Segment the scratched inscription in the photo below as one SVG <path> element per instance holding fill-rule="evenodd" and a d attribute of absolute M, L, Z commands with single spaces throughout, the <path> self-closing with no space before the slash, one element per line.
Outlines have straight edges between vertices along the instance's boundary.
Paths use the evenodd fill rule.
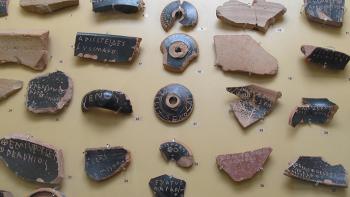
<path fill-rule="evenodd" d="M 155 197 L 184 197 L 184 194 L 186 186 L 186 182 L 184 181 L 168 175 L 164 175 L 157 177 L 150 180 L 149 185 L 154 194 Z"/>
<path fill-rule="evenodd" d="M 161 144 L 160 149 L 160 150 L 166 158 L 168 160 L 174 160 L 176 161 L 180 159 L 181 157 L 190 156 L 190 153 L 188 149 L 187 151 L 187 148 L 181 144 L 176 142 L 168 142 Z"/>

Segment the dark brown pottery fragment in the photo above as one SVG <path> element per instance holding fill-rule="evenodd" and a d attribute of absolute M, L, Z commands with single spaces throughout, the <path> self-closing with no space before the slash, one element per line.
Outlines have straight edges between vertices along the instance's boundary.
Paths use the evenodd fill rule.
<path fill-rule="evenodd" d="M 154 109 L 157 116 L 162 120 L 166 122 L 173 123 L 178 123 L 184 121 L 189 118 L 193 110 L 194 105 L 192 93 L 185 86 L 178 84 L 171 84 L 165 87 L 164 87 L 158 91 L 155 97 L 154 102 Z"/>
<path fill-rule="evenodd" d="M 64 73 L 60 71 L 56 71 L 56 72 L 37 77 L 33 79 L 29 82 L 27 95 L 26 102 L 26 106 L 29 111 L 36 113 L 55 113 L 61 110 L 65 106 L 69 103 L 73 95 L 73 80 Z"/>
<path fill-rule="evenodd" d="M 51 188 L 41 188 L 39 189 L 38 189 L 31 193 L 28 197 L 65 197 L 65 195 L 59 191 L 56 190 Z"/>
<path fill-rule="evenodd" d="M 292 163 L 286 171 L 285 169 L 284 175 L 302 180 L 330 186 L 344 187 L 348 187 L 347 173 L 342 165 L 335 165 L 333 166 L 326 162 L 320 157 L 300 156 L 298 160 Z"/>
<path fill-rule="evenodd" d="M 297 107 L 296 108 L 291 114 L 289 120 L 289 124 L 294 127 L 295 127 L 299 124 L 303 123 L 307 123 L 324 124 L 332 120 L 339 107 L 334 103 L 325 98 L 303 98 L 302 101 L 302 105 Z"/>
<path fill-rule="evenodd" d="M 7 191 L 0 190 L 0 197 L 13 197 L 12 193 Z"/>
<path fill-rule="evenodd" d="M 5 163 L 7 167 L 11 170 L 18 176 L 28 181 L 46 184 L 54 184 L 52 185 L 60 184 L 63 178 L 63 155 L 61 150 L 56 148 L 51 145 L 44 144 L 41 142 L 34 139 L 28 135 L 18 134 L 3 138 L 0 141 L 0 159 Z"/>
<path fill-rule="evenodd" d="M 144 9 L 145 3 L 142 1 L 144 0 L 92 0 L 93 10 L 94 12 L 98 12 L 115 11 L 125 13 L 127 14 L 134 13 L 141 11 Z"/>
<path fill-rule="evenodd" d="M 160 17 L 161 23 L 162 26 L 165 31 L 169 31 L 174 25 L 177 19 L 178 20 L 179 18 L 179 21 L 183 26 L 188 27 L 193 27 L 197 25 L 198 21 L 198 13 L 194 5 L 186 1 L 181 2 L 180 0 L 176 0 L 168 4 L 163 10 Z"/>
<path fill-rule="evenodd" d="M 95 108 L 100 108 L 110 110 L 117 113 L 120 112 L 125 114 L 129 114 L 132 113 L 132 106 L 130 100 L 127 95 L 119 91 L 101 90 L 95 90 L 90 92 L 85 95 L 82 101 L 81 107 L 83 112 L 86 112 L 90 110 L 88 109 Z"/>
<path fill-rule="evenodd" d="M 31 12 L 42 14 L 46 14 L 69 7 L 75 6 L 79 5 L 79 0 L 20 0 L 20 6 L 24 9 Z"/>
<path fill-rule="evenodd" d="M 183 72 L 187 67 L 193 59 L 194 60 L 199 55 L 199 51 L 197 43 L 191 36 L 184 34 L 173 34 L 165 39 L 161 44 L 161 45 L 160 49 L 163 54 L 163 62 L 164 68 L 170 71 L 175 72 Z"/>
<path fill-rule="evenodd" d="M 170 142 L 166 142 L 160 145 L 160 151 L 164 159 L 168 161 L 176 161 L 176 164 L 181 167 L 186 168 L 192 167 L 192 166 L 194 162 L 193 156 L 191 150 L 184 145 L 179 142 L 172 141 Z"/>
<path fill-rule="evenodd" d="M 1 79 L 0 77 L 0 101 L 5 99 L 14 93 L 22 89 L 23 85 L 23 81 L 8 79 Z"/>
<path fill-rule="evenodd" d="M 332 69 L 337 70 L 344 70 L 346 66 L 350 60 L 350 56 L 344 53 L 330 49 L 320 47 L 316 47 L 311 45 L 303 45 L 301 48 L 302 53 L 306 56 L 307 61 L 308 61 L 314 64 L 320 65 L 324 68 Z"/>
<path fill-rule="evenodd" d="M 172 176 L 167 175 L 163 175 L 155 178 L 153 178 L 149 181 L 149 185 L 154 194 L 154 197 L 184 197 L 184 195 L 186 187 L 186 183 L 184 180 L 178 179 Z"/>
<path fill-rule="evenodd" d="M 239 97 L 241 99 L 231 103 L 231 108 L 235 116 L 241 125 L 242 127 L 246 128 L 267 116 L 272 110 L 278 99 L 283 95 L 279 92 L 263 88 L 256 85 L 251 85 L 247 86 L 227 88 L 227 91 Z"/>
<path fill-rule="evenodd" d="M 130 152 L 122 147 L 108 147 L 104 148 L 87 149 L 85 152 L 85 170 L 87 174 L 92 180 L 97 181 L 102 181 L 112 177 L 127 168 L 131 161 L 131 157 Z"/>
<path fill-rule="evenodd" d="M 272 151 L 272 148 L 266 147 L 268 148 L 264 148 L 252 151 L 242 153 L 222 155 L 217 156 L 216 161 L 219 169 L 224 171 L 236 182 L 240 182 L 249 179 L 254 178 L 255 174 L 262 170 L 265 163 Z"/>
<path fill-rule="evenodd" d="M 341 27 L 343 23 L 343 19 L 345 10 L 345 0 L 304 0 L 304 6 L 306 15 L 309 20 L 312 21 L 328 25 L 337 27 Z"/>
<path fill-rule="evenodd" d="M 3 16 L 7 16 L 8 14 L 8 10 L 9 0 L 0 0 L 0 17 Z"/>
<path fill-rule="evenodd" d="M 140 44 L 143 38 L 121 36 L 117 35 L 102 34 L 90 33 L 84 33 L 78 32 L 76 36 L 74 56 L 77 56 L 83 58 L 93 59 L 99 61 L 105 62 L 120 63 L 124 63 L 131 62 L 138 56 L 140 48 Z"/>

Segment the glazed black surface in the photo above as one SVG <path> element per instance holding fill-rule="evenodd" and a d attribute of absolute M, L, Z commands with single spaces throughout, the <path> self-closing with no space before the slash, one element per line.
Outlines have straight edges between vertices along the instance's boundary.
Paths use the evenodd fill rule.
<path fill-rule="evenodd" d="M 345 0 L 307 0 L 305 6 L 305 12 L 306 12 L 313 18 L 319 18 L 318 13 L 318 12 L 322 12 L 330 18 L 330 20 L 335 22 L 340 23 L 343 21 L 344 9 L 345 4 Z"/>
<path fill-rule="evenodd" d="M 304 106 L 298 107 L 292 118 L 291 122 L 291 126 L 296 127 L 300 122 L 309 123 L 322 124 L 327 122 L 331 117 L 331 115 L 335 113 L 338 108 L 335 103 L 333 103 L 327 99 L 323 99 L 303 98 L 303 104 L 307 105 L 308 106 Z"/>
<path fill-rule="evenodd" d="M 347 185 L 346 177 L 347 175 L 346 171 L 342 165 L 338 165 L 332 166 L 326 162 L 323 161 L 321 157 L 305 157 L 301 157 L 292 165 L 286 170 L 286 174 L 302 180 L 323 184 L 335 186 L 346 187 Z"/>
<path fill-rule="evenodd" d="M 59 173 L 59 169 L 57 156 L 55 150 L 45 147 L 44 146 L 20 139 L 0 139 L 0 159 L 5 162 L 12 171 L 18 176 L 23 178 L 28 181 L 39 182 L 38 179 L 40 179 L 45 183 L 50 183 L 54 181 L 58 177 Z"/>
<path fill-rule="evenodd" d="M 163 10 L 161 14 L 161 21 L 163 29 L 167 30 L 171 28 L 174 24 L 176 19 L 177 19 L 175 15 L 175 17 L 173 17 L 173 13 L 178 11 L 181 5 L 181 2 L 178 0 L 179 1 L 174 1 L 168 4 Z"/>
<path fill-rule="evenodd" d="M 155 197 L 184 197 L 184 194 L 186 186 L 186 182 L 184 181 L 171 176 L 166 175 L 162 175 L 162 176 L 157 177 L 150 180 L 149 185 L 154 194 Z"/>
<path fill-rule="evenodd" d="M 0 0 L 0 16 L 4 16 L 8 15 L 7 1 L 9 0 Z"/>
<path fill-rule="evenodd" d="M 187 151 L 187 148 L 181 144 L 176 142 L 167 142 L 160 145 L 160 150 L 164 156 L 165 156 L 167 160 L 173 160 L 178 161 L 181 157 L 190 156 L 190 153 L 188 149 Z"/>
<path fill-rule="evenodd" d="M 117 11 L 125 13 L 135 13 L 139 11 L 139 9 L 141 6 L 140 4 L 142 3 L 141 0 L 92 0 L 93 10 L 95 12 L 115 11 Z"/>
<path fill-rule="evenodd" d="M 165 87 L 158 91 L 154 100 L 154 108 L 156 113 L 160 119 L 173 123 L 176 123 L 184 120 L 189 116 L 190 116 L 193 110 L 193 104 L 194 106 L 192 93 L 185 87 L 179 84 L 172 84 Z M 168 94 L 173 94 L 178 96 L 180 100 L 180 105 L 175 108 L 171 108 L 166 105 L 166 98 Z"/>
<path fill-rule="evenodd" d="M 186 1 L 182 1 L 184 2 L 181 5 L 181 9 L 183 9 L 184 10 L 183 15 L 183 19 L 179 21 L 181 24 L 187 27 L 189 26 L 193 26 L 197 24 L 198 18 L 198 14 L 196 9 L 195 6 L 190 3 Z"/>
<path fill-rule="evenodd" d="M 93 150 L 93 149 L 85 151 L 85 170 L 88 176 L 92 179 L 96 181 L 101 181 L 106 179 L 114 175 L 121 170 L 127 165 L 126 163 L 127 161 L 128 151 L 122 148 L 118 147 L 116 148 L 108 148 Z"/>
<path fill-rule="evenodd" d="M 325 67 L 330 69 L 343 70 L 349 62 L 350 58 L 347 54 L 340 52 L 324 48 L 318 47 L 307 57 L 310 62 L 321 65 Z"/>
<path fill-rule="evenodd" d="M 114 35 L 105 34 L 85 33 L 78 32 L 76 36 L 75 46 L 75 50 L 74 55 L 77 56 L 80 54 L 92 56 L 91 58 L 99 61 L 108 62 L 131 62 L 130 58 L 132 58 L 134 54 L 135 48 L 140 38 Z"/>
<path fill-rule="evenodd" d="M 195 40 L 189 36 L 185 34 L 173 34 L 165 39 L 162 44 L 166 48 L 167 54 L 167 66 L 171 67 L 173 71 L 174 70 L 181 70 L 182 67 L 186 66 L 185 63 L 188 59 L 190 57 L 194 54 L 198 54 L 199 50 L 197 44 Z M 185 44 L 188 48 L 188 52 L 187 53 L 184 57 L 180 58 L 175 58 L 170 55 L 169 50 L 170 46 L 177 42 L 181 42 Z"/>
<path fill-rule="evenodd" d="M 115 112 L 128 113 L 126 114 L 132 113 L 132 107 L 130 101 L 126 96 L 124 93 L 116 91 L 104 90 L 95 90 L 86 94 L 83 98 L 81 108 L 82 106 L 82 111 L 87 111 L 91 108 L 101 108 L 110 110 Z"/>
<path fill-rule="evenodd" d="M 57 105 L 66 94 L 67 90 L 69 87 L 69 79 L 67 75 L 60 71 L 56 71 L 58 72 L 51 73 L 47 76 L 43 76 L 41 77 L 35 78 L 29 82 L 27 98 L 27 107 L 30 107 L 34 109 L 38 109 L 53 108 L 57 107 Z"/>

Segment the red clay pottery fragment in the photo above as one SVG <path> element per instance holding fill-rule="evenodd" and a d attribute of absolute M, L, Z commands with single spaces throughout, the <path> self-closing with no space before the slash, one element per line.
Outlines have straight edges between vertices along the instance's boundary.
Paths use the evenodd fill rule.
<path fill-rule="evenodd" d="M 193 98 L 192 94 L 189 89 L 182 85 L 178 84 L 171 84 L 165 87 L 164 87 L 158 91 L 155 97 L 154 102 L 154 109 L 157 116 L 162 120 L 169 123 L 178 123 L 184 121 L 189 118 L 193 110 L 194 106 Z"/>
<path fill-rule="evenodd" d="M 192 154 L 191 150 L 184 145 L 179 142 L 172 141 L 170 142 L 166 142 L 160 145 L 160 151 L 164 159 L 168 161 L 176 161 L 176 164 L 180 167 L 187 168 L 192 167 L 192 166 L 194 162 L 193 154 Z"/>
<path fill-rule="evenodd" d="M 31 12 L 42 14 L 52 13 L 53 12 L 65 8 L 79 5 L 79 0 L 20 0 L 20 6 L 24 9 Z"/>
<path fill-rule="evenodd" d="M 186 187 L 186 183 L 184 180 L 178 179 L 172 176 L 167 175 L 163 175 L 155 178 L 153 178 L 149 181 L 149 185 L 154 195 L 154 197 L 184 197 L 184 195 Z"/>
<path fill-rule="evenodd" d="M 196 41 L 191 36 L 184 34 L 173 34 L 165 39 L 161 44 L 161 45 L 160 49 L 163 54 L 163 62 L 164 68 L 170 71 L 175 72 L 183 72 L 187 67 L 190 63 L 193 60 L 198 57 L 199 53 L 198 45 Z"/>
<path fill-rule="evenodd" d="M 263 48 L 252 38 L 248 35 L 214 35 L 214 40 L 216 55 L 216 66 L 220 67 L 223 71 L 228 72 L 228 71 L 235 72 L 245 72 L 250 74 L 263 75 L 276 75 L 278 71 L 278 61 Z"/>
<path fill-rule="evenodd" d="M 344 70 L 346 66 L 350 60 L 350 56 L 344 53 L 340 52 L 330 49 L 308 45 L 303 45 L 301 48 L 302 53 L 306 56 L 306 60 L 314 64 L 322 66 L 324 68 L 332 69 L 337 70 Z"/>
<path fill-rule="evenodd" d="M 35 78 L 30 81 L 27 89 L 26 106 L 29 111 L 36 113 L 55 113 L 63 109 L 63 107 L 67 105 L 70 101 L 73 95 L 73 80 L 64 73 L 60 71 L 55 72 L 40 76 Z"/>
<path fill-rule="evenodd" d="M 342 165 L 331 165 L 323 160 L 321 157 L 317 157 L 301 156 L 298 160 L 292 163 L 284 173 L 284 175 L 295 178 L 305 181 L 312 182 L 318 184 L 329 185 L 327 186 L 348 187 L 347 173 Z"/>
<path fill-rule="evenodd" d="M 4 191 L 0 190 L 0 197 L 13 197 L 12 193 L 7 191 Z"/>
<path fill-rule="evenodd" d="M 104 34 L 88 33 L 84 33 L 78 32 L 76 36 L 74 56 L 91 59 L 104 62 L 123 63 L 131 62 L 138 56 L 140 48 L 140 44 L 143 38 L 121 36 L 115 35 Z"/>
<path fill-rule="evenodd" d="M 246 128 L 267 116 L 272 110 L 278 99 L 283 95 L 279 92 L 267 89 L 254 85 L 250 85 L 248 86 L 227 88 L 227 91 L 239 97 L 241 99 L 231 103 L 231 108 L 235 116 L 241 125 L 242 127 Z"/>
<path fill-rule="evenodd" d="M 41 188 L 39 189 L 38 189 L 31 193 L 28 197 L 65 197 L 65 195 L 59 191 L 56 190 L 51 188 Z"/>
<path fill-rule="evenodd" d="M 23 81 L 8 79 L 1 79 L 0 77 L 0 101 L 5 99 L 14 93 L 22 89 L 23 85 Z"/>
<path fill-rule="evenodd" d="M 180 0 L 176 0 L 168 4 L 163 10 L 160 17 L 161 23 L 162 26 L 165 31 L 169 31 L 174 25 L 177 19 L 178 20 L 179 18 L 179 22 L 185 27 L 193 27 L 197 25 L 198 21 L 198 14 L 196 8 L 190 3 L 186 1 L 181 2 Z"/>
<path fill-rule="evenodd" d="M 95 12 L 100 12 L 113 11 L 125 13 L 127 14 L 134 13 L 144 10 L 145 4 L 143 1 L 144 0 L 92 0 L 93 10 Z"/>
<path fill-rule="evenodd" d="M 303 98 L 302 101 L 302 105 L 295 108 L 292 112 L 289 118 L 289 123 L 292 127 L 296 127 L 299 124 L 303 123 L 307 123 L 324 124 L 332 120 L 339 107 L 334 103 L 325 98 Z"/>
<path fill-rule="evenodd" d="M 85 170 L 87 174 L 92 180 L 97 181 L 102 181 L 112 177 L 127 168 L 131 161 L 131 157 L 130 152 L 122 147 L 107 147 L 105 148 L 101 148 L 87 149 L 85 152 Z"/>
<path fill-rule="evenodd" d="M 13 171 L 16 175 L 28 181 L 46 184 L 60 184 L 63 178 L 63 155 L 61 150 L 56 148 L 51 145 L 48 145 L 34 139 L 28 135 L 18 134 L 0 139 L 0 160 L 2 160 L 9 169 Z"/>
<path fill-rule="evenodd" d="M 0 17 L 3 16 L 7 16 L 8 14 L 8 10 L 9 0 L 0 0 Z"/>
<path fill-rule="evenodd" d="M 266 32 L 271 25 L 273 24 L 285 14 L 287 10 L 286 7 L 278 3 L 268 2 L 264 0 L 254 0 L 251 5 L 241 2 L 237 0 L 230 0 L 222 5 L 224 6 L 219 6 L 216 11 L 216 14 L 219 19 L 233 26 L 238 27 L 258 30 L 264 32 Z"/>
<path fill-rule="evenodd" d="M 255 174 L 262 170 L 265 163 L 272 151 L 272 148 L 266 147 L 268 148 L 264 148 L 252 151 L 242 153 L 222 155 L 217 156 L 216 161 L 219 169 L 224 171 L 231 177 L 234 182 L 239 182 L 253 178 Z"/>
<path fill-rule="evenodd" d="M 47 30 L 0 30 L 0 64 L 11 62 L 24 65 L 29 67 L 35 70 L 41 70 L 45 69 L 48 63 L 49 56 L 48 51 L 49 31 Z"/>
<path fill-rule="evenodd" d="M 130 100 L 127 95 L 119 91 L 101 90 L 95 90 L 90 92 L 85 95 L 82 101 L 81 107 L 83 112 L 86 112 L 93 108 L 99 108 L 113 111 L 113 112 L 117 113 L 122 112 L 120 113 L 128 114 L 132 113 L 132 106 Z"/>
<path fill-rule="evenodd" d="M 304 0 L 304 6 L 306 15 L 309 20 L 312 21 L 328 25 L 337 27 L 341 27 L 343 23 L 343 19 L 345 10 L 345 0 Z"/>

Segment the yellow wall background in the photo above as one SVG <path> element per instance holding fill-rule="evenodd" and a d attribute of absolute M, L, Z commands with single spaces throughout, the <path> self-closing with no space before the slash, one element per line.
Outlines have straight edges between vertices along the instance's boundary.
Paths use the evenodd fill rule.
<path fill-rule="evenodd" d="M 0 29 L 22 28 L 50 30 L 50 52 L 52 56 L 47 69 L 43 72 L 36 72 L 21 66 L 9 64 L 0 66 L 0 77 L 18 79 L 25 81 L 24 89 L 8 99 L 0 103 L 0 115 L 1 119 L 0 136 L 21 132 L 28 133 L 44 142 L 52 144 L 64 150 L 65 178 L 61 189 L 68 197 L 133 196 L 153 196 L 147 184 L 149 179 L 164 174 L 170 174 L 187 181 L 186 195 L 191 197 L 208 196 L 228 197 L 233 196 L 247 197 L 268 196 L 295 196 L 316 197 L 334 196 L 345 197 L 350 195 L 347 189 L 338 189 L 334 192 L 331 187 L 315 186 L 286 177 L 282 174 L 289 161 L 295 160 L 299 155 L 322 156 L 332 164 L 342 163 L 346 169 L 350 170 L 350 133 L 349 128 L 350 106 L 349 102 L 350 72 L 349 68 L 339 72 L 327 71 L 306 64 L 299 48 L 303 43 L 334 48 L 350 55 L 350 26 L 350 14 L 346 10 L 344 26 L 340 29 L 332 28 L 308 22 L 302 11 L 303 0 L 284 1 L 274 0 L 284 4 L 288 10 L 283 19 L 277 23 L 264 34 L 255 31 L 233 28 L 224 24 L 217 19 L 215 13 L 216 7 L 227 0 L 206 1 L 192 0 L 199 13 L 199 24 L 192 31 L 185 31 L 196 39 L 200 48 L 200 57 L 182 74 L 174 74 L 164 70 L 162 64 L 162 55 L 159 48 L 161 41 L 170 34 L 184 31 L 178 23 L 169 33 L 164 32 L 159 21 L 161 11 L 169 1 L 161 0 L 145 0 L 146 8 L 143 14 L 134 15 L 112 14 L 94 14 L 90 0 L 80 0 L 80 6 L 44 16 L 26 12 L 20 8 L 17 1 L 12 0 L 10 4 L 9 17 L 0 18 Z M 214 66 L 215 60 L 213 44 L 213 36 L 219 34 L 249 34 L 278 59 L 280 67 L 278 75 L 271 78 L 255 77 L 244 74 L 226 74 Z M 134 63 L 129 65 L 105 64 L 73 57 L 73 47 L 75 40 L 75 34 L 79 31 L 143 37 L 141 53 Z M 36 115 L 27 111 L 24 104 L 27 84 L 29 80 L 39 75 L 58 70 L 62 70 L 74 79 L 74 95 L 71 104 L 62 113 L 55 115 Z M 229 103 L 237 97 L 226 92 L 225 88 L 229 86 L 242 86 L 252 83 L 259 84 L 267 88 L 281 91 L 283 95 L 275 109 L 266 119 L 243 131 L 229 110 Z M 128 170 L 102 183 L 96 183 L 88 179 L 84 171 L 84 152 L 85 148 L 101 147 L 107 144 L 114 146 L 124 146 L 132 152 L 132 163 Z M 153 100 L 157 90 L 170 83 L 180 83 L 188 87 L 194 95 L 195 108 L 191 117 L 184 123 L 177 125 L 165 124 L 156 117 L 153 111 Z M 263 172 L 258 174 L 254 179 L 238 184 L 231 181 L 227 175 L 217 169 L 215 162 L 216 154 L 234 153 L 257 149 L 264 146 L 270 146 L 274 149 Z M 288 125 L 288 118 L 292 109 L 301 102 L 302 97 L 327 97 L 341 107 L 329 125 L 304 125 L 294 129 Z M 82 97 L 91 90 L 100 88 L 124 91 L 131 99 L 135 111 L 132 116 L 115 115 L 108 113 L 82 113 L 80 107 Z M 191 148 L 198 165 L 189 170 L 180 169 L 173 163 L 165 163 L 158 150 L 160 143 L 174 138 L 183 142 Z M 2 164 L 0 164 L 0 189 L 12 191 L 15 196 L 25 196 L 39 186 L 25 182 L 18 178 Z M 346 0 L 346 7 L 350 6 Z"/>

